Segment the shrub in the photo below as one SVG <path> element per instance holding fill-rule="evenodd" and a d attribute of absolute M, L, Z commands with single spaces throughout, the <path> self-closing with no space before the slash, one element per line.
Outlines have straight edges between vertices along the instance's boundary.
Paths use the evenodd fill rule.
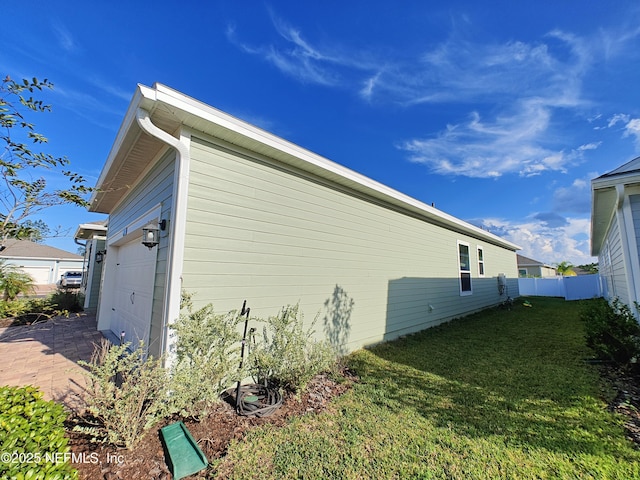
<path fill-rule="evenodd" d="M 34 282 L 33 278 L 18 267 L 14 265 L 6 263 L 6 260 L 0 258 L 0 288 L 4 301 L 13 300 L 21 293 L 29 293 L 33 291 L 34 287 Z"/>
<path fill-rule="evenodd" d="M 239 343 L 241 339 L 238 328 L 239 318 L 236 311 L 223 314 L 216 314 L 212 305 L 210 304 L 196 311 L 192 310 L 190 297 L 183 295 L 183 311 L 179 319 L 171 327 L 177 335 L 176 352 L 176 361 L 172 368 L 171 381 L 172 410 L 182 415 L 196 418 L 207 415 L 210 407 L 220 401 L 220 392 L 234 381 L 243 375 L 238 371 L 239 359 Z"/>
<path fill-rule="evenodd" d="M 337 358 L 336 352 L 329 342 L 315 340 L 313 327 L 317 321 L 317 317 L 307 331 L 303 327 L 303 315 L 299 308 L 299 304 L 285 308 L 277 315 L 268 318 L 263 329 L 262 338 L 255 344 L 251 345 L 250 362 L 254 369 L 254 375 L 258 383 L 265 382 L 277 385 L 297 393 L 303 392 L 309 382 L 316 374 L 330 370 L 335 366 Z"/>
<path fill-rule="evenodd" d="M 58 288 L 50 297 L 50 302 L 58 312 L 79 312 L 83 310 L 84 296 L 79 292 L 61 288 Z"/>
<path fill-rule="evenodd" d="M 0 461 L 0 478 L 24 478 L 57 479 L 77 478 L 77 473 L 66 460 L 70 451 L 63 424 L 66 416 L 62 406 L 52 401 L 42 400 L 42 392 L 31 386 L 17 388 L 13 387 L 0 387 L 0 452 L 4 456 Z"/>
<path fill-rule="evenodd" d="M 622 304 L 616 297 L 610 305 L 605 299 L 599 299 L 589 303 L 588 307 L 580 313 L 585 325 L 586 343 L 593 350 L 600 359 L 612 361 L 621 365 L 627 365 L 640 355 L 640 325 L 627 305 Z"/>
<path fill-rule="evenodd" d="M 67 292 L 58 290 L 46 298 L 19 298 L 12 300 L 0 300 L 0 318 L 13 318 L 15 325 L 31 323 L 47 319 L 59 315 L 69 315 L 69 313 L 82 311 L 82 305 L 84 300 L 82 295 L 76 292 Z"/>
<path fill-rule="evenodd" d="M 17 300 L 10 301 L 0 300 L 0 318 L 15 318 L 29 312 L 29 302 L 21 299 L 15 299 Z"/>
<path fill-rule="evenodd" d="M 105 338 L 96 349 L 90 362 L 78 361 L 80 365 L 86 366 L 89 370 L 85 372 L 87 379 L 87 401 L 88 411 L 99 421 L 95 427 L 74 426 L 74 430 L 92 435 L 93 441 L 106 442 L 129 449 L 133 447 L 144 431 L 150 428 L 163 419 L 168 412 L 167 391 L 167 376 L 159 360 L 147 356 L 146 350 L 142 344 L 133 352 L 128 351 L 129 343 L 113 347 Z"/>

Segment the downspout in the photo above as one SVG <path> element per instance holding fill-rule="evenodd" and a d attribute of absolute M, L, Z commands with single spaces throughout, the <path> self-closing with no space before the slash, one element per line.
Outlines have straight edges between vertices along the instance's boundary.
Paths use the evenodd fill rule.
<path fill-rule="evenodd" d="M 137 122 L 141 129 L 151 136 L 160 140 L 176 150 L 176 156 L 171 214 L 169 225 L 169 236 L 167 262 L 167 281 L 164 296 L 160 354 L 164 354 L 170 348 L 168 331 L 171 324 L 180 316 L 180 299 L 181 279 L 184 256 L 184 249 L 187 209 L 187 192 L 189 177 L 189 166 L 190 160 L 189 137 L 183 135 L 178 139 L 152 123 L 149 112 L 139 107 L 136 114 Z"/>

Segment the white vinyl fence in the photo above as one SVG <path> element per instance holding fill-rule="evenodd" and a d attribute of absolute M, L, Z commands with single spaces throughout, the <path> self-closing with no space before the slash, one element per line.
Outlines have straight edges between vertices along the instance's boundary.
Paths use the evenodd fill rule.
<path fill-rule="evenodd" d="M 520 296 L 541 296 L 562 297 L 568 300 L 588 299 L 603 296 L 603 290 L 599 274 L 568 277 L 556 276 L 558 277 L 532 278 L 518 278 Z"/>

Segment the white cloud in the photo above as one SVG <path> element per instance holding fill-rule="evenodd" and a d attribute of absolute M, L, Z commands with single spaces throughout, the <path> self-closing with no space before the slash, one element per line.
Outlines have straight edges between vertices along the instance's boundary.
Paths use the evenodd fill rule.
<path fill-rule="evenodd" d="M 593 61 L 594 54 L 587 41 L 567 33 L 554 30 L 547 37 L 556 44 L 512 42 L 501 45 L 479 45 L 452 40 L 425 55 L 424 59 L 435 72 L 430 74 L 438 78 L 435 87 L 450 94 L 440 94 L 440 99 L 456 97 L 460 101 L 492 101 L 496 115 L 482 120 L 476 112 L 469 121 L 451 125 L 437 134 L 405 141 L 398 147 L 410 153 L 410 160 L 428 165 L 434 173 L 489 178 L 509 174 L 532 176 L 548 171 L 566 172 L 569 166 L 583 159 L 584 152 L 597 148 L 600 144 L 592 143 L 570 148 L 566 148 L 566 140 L 554 141 L 551 130 L 557 109 L 577 108 L 587 103 L 582 98 L 581 77 Z M 435 102 L 436 98 L 430 96 L 414 100 Z M 562 54 L 554 51 L 562 48 Z"/>
<path fill-rule="evenodd" d="M 359 69 L 357 63 L 351 58 L 323 51 L 303 38 L 302 32 L 291 25 L 270 11 L 272 23 L 279 37 L 273 43 L 254 46 L 250 46 L 237 38 L 235 25 L 228 25 L 226 33 L 227 39 L 246 53 L 260 57 L 277 68 L 285 74 L 303 83 L 310 83 L 328 86 L 337 86 L 342 84 L 341 68 L 345 67 Z"/>
<path fill-rule="evenodd" d="M 493 232 L 521 246 L 522 250 L 517 253 L 550 264 L 555 264 L 563 261 L 567 261 L 575 265 L 592 263 L 594 259 L 590 254 L 590 218 L 570 217 L 564 218 L 563 222 L 558 220 L 562 217 L 556 216 L 557 220 L 549 223 L 549 215 L 535 214 L 521 222 L 493 218 L 483 220 L 483 225 Z"/>
<path fill-rule="evenodd" d="M 54 24 L 53 23 L 52 28 L 57 38 L 59 44 L 65 51 L 69 52 L 73 52 L 77 50 L 78 46 L 75 41 L 71 33 L 64 26 L 58 22 Z"/>
<path fill-rule="evenodd" d="M 640 148 L 640 118 L 634 118 L 636 119 L 631 119 L 626 123 L 624 132 L 623 137 L 630 137 L 628 136 L 634 137 L 636 145 Z"/>
<path fill-rule="evenodd" d="M 476 112 L 465 124 L 450 125 L 435 138 L 407 140 L 397 147 L 410 153 L 410 161 L 426 164 L 435 173 L 446 175 L 459 175 L 482 178 L 498 177 L 507 174 L 514 173 L 523 176 L 535 176 L 547 171 L 566 172 L 568 166 L 581 160 L 585 151 L 597 148 L 597 143 L 583 145 L 569 151 L 549 149 L 543 146 L 544 137 L 550 125 L 551 109 L 537 100 L 528 100 L 516 105 L 517 111 L 497 117 L 493 122 L 484 122 Z"/>
<path fill-rule="evenodd" d="M 270 9 L 271 20 L 277 36 L 273 43 L 256 47 L 238 42 L 235 27 L 229 27 L 226 37 L 245 52 L 259 56 L 298 81 L 331 87 L 351 89 L 367 102 L 391 102 L 406 106 L 429 103 L 492 104 L 492 114 L 469 113 L 467 120 L 456 121 L 437 132 L 427 132 L 422 136 L 406 139 L 398 144 L 398 148 L 407 152 L 411 161 L 425 164 L 436 174 L 491 178 L 509 174 L 532 176 L 551 171 L 566 172 L 569 166 L 581 161 L 585 152 L 598 147 L 598 142 L 575 146 L 567 145 L 567 138 L 559 135 L 558 112 L 578 109 L 590 104 L 583 96 L 582 76 L 605 55 L 602 39 L 607 33 L 602 31 L 589 37 L 583 37 L 555 29 L 535 42 L 511 41 L 500 43 L 480 43 L 453 32 L 449 38 L 417 56 L 389 55 L 389 49 L 362 51 L 339 45 L 339 41 L 329 46 L 308 39 L 301 30 L 290 25 Z M 620 55 L 624 45 L 638 34 L 634 28 L 607 53 Z M 630 124 L 625 134 L 640 139 L 640 125 Z M 621 116 L 610 118 L 610 127 L 626 119 Z"/>
<path fill-rule="evenodd" d="M 87 79 L 89 82 L 106 93 L 110 95 L 125 101 L 128 102 L 131 100 L 132 95 L 130 91 L 124 90 L 120 88 L 113 84 L 107 82 L 97 76 L 92 77 Z"/>
<path fill-rule="evenodd" d="M 590 180 L 598 175 L 594 173 L 590 173 L 586 178 L 575 179 L 569 187 L 561 187 L 556 189 L 553 193 L 553 205 L 555 211 L 576 213 L 583 214 L 588 214 L 591 210 L 591 195 Z"/>
<path fill-rule="evenodd" d="M 636 143 L 636 147 L 640 149 L 640 118 L 633 118 L 628 114 L 618 113 L 611 116 L 607 121 L 606 128 L 613 128 L 622 123 L 622 138 L 632 137 Z"/>
<path fill-rule="evenodd" d="M 616 114 L 609 118 L 608 122 L 607 127 L 610 128 L 614 126 L 619 122 L 626 123 L 629 121 L 629 115 L 625 114 Z"/>

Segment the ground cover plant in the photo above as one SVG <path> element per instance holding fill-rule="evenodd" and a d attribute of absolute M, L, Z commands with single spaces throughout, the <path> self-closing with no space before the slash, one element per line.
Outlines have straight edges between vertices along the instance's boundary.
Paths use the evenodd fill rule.
<path fill-rule="evenodd" d="M 77 479 L 77 472 L 71 466 L 69 462 L 71 456 L 68 440 L 65 436 L 64 421 L 67 415 L 61 405 L 51 401 L 44 401 L 42 392 L 32 386 L 20 387 L 2 386 L 0 390 L 0 478 L 49 479 Z"/>
<path fill-rule="evenodd" d="M 490 310 L 351 355 L 347 363 L 360 378 L 350 391 L 335 400 L 327 412 L 295 418 L 284 427 L 264 426 L 231 443 L 225 458 L 215 463 L 210 475 L 220 478 L 546 478 L 640 478 L 640 453 L 624 433 L 622 417 L 608 411 L 606 394 L 597 368 L 584 360 L 594 355 L 585 344 L 584 325 L 580 320 L 581 305 L 560 299 L 530 298 L 531 308 L 523 308 L 521 299 L 512 310 Z"/>

